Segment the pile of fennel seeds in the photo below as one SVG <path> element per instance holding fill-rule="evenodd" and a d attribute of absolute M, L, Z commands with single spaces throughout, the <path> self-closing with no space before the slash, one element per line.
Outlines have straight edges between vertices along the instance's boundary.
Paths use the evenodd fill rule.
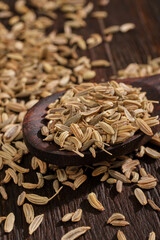
<path fill-rule="evenodd" d="M 48 121 L 47 126 L 42 126 L 41 131 L 42 135 L 44 136 L 43 141 L 53 141 L 60 146 L 61 150 L 73 151 L 82 157 L 84 157 L 83 151 L 89 149 L 94 158 L 96 155 L 96 149 L 99 148 L 109 153 L 104 148 L 110 144 L 114 144 L 123 142 L 134 135 L 137 130 L 139 129 L 147 135 L 154 136 L 151 128 L 159 123 L 158 116 L 150 116 L 154 109 L 153 103 L 157 103 L 159 102 L 147 99 L 146 92 L 141 91 L 141 88 L 133 87 L 124 83 L 119 83 L 115 81 L 111 81 L 103 84 L 91 83 L 83 83 L 79 85 L 72 86 L 72 88 L 66 91 L 65 94 L 54 102 L 49 104 L 47 113 L 45 117 Z"/>

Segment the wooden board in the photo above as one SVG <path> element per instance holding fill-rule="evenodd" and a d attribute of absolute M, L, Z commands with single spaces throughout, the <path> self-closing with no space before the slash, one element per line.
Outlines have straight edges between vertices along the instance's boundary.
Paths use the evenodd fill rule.
<path fill-rule="evenodd" d="M 115 186 L 110 186 L 106 183 L 100 183 L 98 178 L 88 177 L 86 184 L 82 185 L 77 191 L 73 191 L 66 187 L 57 199 L 56 198 L 45 207 L 34 206 L 37 215 L 41 213 L 45 213 L 45 218 L 40 228 L 31 236 L 28 235 L 28 226 L 25 221 L 21 206 L 17 207 L 16 203 L 17 197 L 24 189 L 18 188 L 12 183 L 5 185 L 8 193 L 9 200 L 5 201 L 0 198 L 0 216 L 5 215 L 12 211 L 16 214 L 16 220 L 14 230 L 9 234 L 5 234 L 0 226 L 0 240 L 45 240 L 60 240 L 62 235 L 68 231 L 76 227 L 86 225 L 91 226 L 91 230 L 78 239 L 83 240 L 116 240 L 116 233 L 119 228 L 106 225 L 106 221 L 113 212 L 120 212 L 126 215 L 126 219 L 132 224 L 122 229 L 126 235 L 127 239 L 132 240 L 147 240 L 148 232 L 155 231 L 157 236 L 157 240 L 160 239 L 160 214 L 151 210 L 150 206 L 141 207 L 133 195 L 133 190 L 136 186 L 125 185 L 122 194 L 117 194 L 115 190 Z M 106 43 L 90 50 L 84 51 L 84 55 L 90 56 L 93 60 L 103 58 L 108 59 L 111 63 L 111 68 L 105 69 L 97 69 L 97 76 L 95 81 L 99 81 L 102 78 L 107 79 L 119 69 L 125 67 L 131 62 L 145 63 L 149 54 L 152 57 L 160 56 L 160 19 L 159 14 L 160 4 L 159 0 L 149 1 L 151 0 L 111 0 L 111 3 L 105 8 L 109 13 L 108 19 L 102 20 L 96 20 L 91 18 L 87 20 L 88 28 L 80 30 L 80 33 L 88 37 L 91 33 L 98 32 L 102 33 L 104 27 L 114 24 L 121 24 L 127 22 L 134 22 L 136 25 L 136 30 L 125 34 L 116 34 L 113 41 L 110 45 Z M 77 223 L 71 223 L 61 224 L 60 219 L 66 213 L 76 210 L 79 206 L 83 209 L 83 216 L 81 221 Z M 142 159 L 141 164 L 151 174 L 160 179 L 160 161 L 151 160 L 148 156 Z M 86 199 L 87 195 L 90 191 L 94 191 L 106 209 L 102 214 L 90 207 Z M 160 195 L 159 183 L 155 190 L 145 191 L 146 196 L 152 198 L 155 202 L 159 203 Z M 48 183 L 44 189 L 34 191 L 38 194 L 50 196 L 53 194 L 52 185 Z M 23 159 L 23 166 L 27 166 L 31 156 L 29 155 Z M 32 176 L 29 175 L 28 181 L 36 180 L 36 176 L 32 174 Z M 7 1 L 13 4 L 13 0 Z M 101 9 L 97 5 L 96 9 Z M 60 23 L 58 19 L 57 26 Z"/>

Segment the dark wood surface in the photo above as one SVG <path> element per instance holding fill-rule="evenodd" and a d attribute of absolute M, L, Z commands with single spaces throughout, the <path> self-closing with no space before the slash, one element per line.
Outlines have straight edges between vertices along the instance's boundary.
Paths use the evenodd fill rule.
<path fill-rule="evenodd" d="M 147 143 L 151 137 L 146 135 L 142 132 L 138 132 L 133 136 L 124 142 L 119 144 L 115 144 L 104 149 L 113 154 L 111 155 L 107 154 L 102 150 L 97 150 L 96 158 L 93 158 L 89 151 L 84 151 L 84 156 L 83 158 L 73 152 L 67 151 L 61 151 L 59 146 L 53 142 L 44 142 L 43 139 L 44 138 L 41 133 L 41 127 L 47 125 L 47 120 L 43 118 L 46 114 L 48 107 L 48 105 L 63 95 L 63 91 L 62 93 L 57 93 L 50 96 L 42 99 L 35 105 L 29 110 L 24 119 L 23 124 L 23 130 L 24 140 L 31 154 L 41 159 L 42 160 L 62 167 L 72 165 L 82 165 L 91 164 L 99 161 L 104 158 L 110 159 L 126 154 L 131 153 L 134 149 L 139 147 Z M 160 101 L 160 92 L 158 89 L 160 86 L 160 75 L 154 75 L 156 76 L 147 77 L 132 79 L 123 79 L 123 82 L 130 83 L 132 82 L 134 86 L 141 87 L 142 91 L 146 91 L 148 99 Z M 155 104 L 153 116 L 160 115 L 160 108 L 159 104 Z M 152 128 L 154 133 L 160 130 L 160 124 Z"/>
<path fill-rule="evenodd" d="M 21 206 L 17 208 L 16 201 L 17 197 L 23 190 L 12 183 L 6 184 L 9 200 L 5 201 L 0 198 L 0 216 L 5 215 L 12 211 L 16 214 L 16 220 L 14 230 L 9 234 L 5 234 L 0 226 L 0 240 L 22 240 L 26 239 L 31 240 L 60 240 L 62 235 L 68 231 L 76 227 L 86 225 L 91 226 L 91 230 L 78 239 L 83 240 L 116 240 L 116 233 L 119 228 L 106 225 L 106 221 L 113 212 L 120 212 L 126 215 L 126 219 L 130 222 L 130 226 L 122 228 L 128 240 L 147 240 L 149 232 L 155 231 L 157 236 L 157 240 L 160 240 L 160 214 L 152 210 L 148 205 L 142 208 L 133 195 L 133 190 L 135 186 L 125 185 L 122 194 L 117 194 L 115 190 L 115 186 L 111 186 L 106 183 L 100 183 L 98 178 L 88 177 L 88 181 L 77 190 L 73 191 L 66 187 L 57 198 L 53 199 L 47 206 L 34 206 L 36 214 L 44 213 L 45 217 L 43 222 L 38 230 L 31 236 L 28 235 L 28 226 L 25 221 Z M 90 18 L 87 20 L 88 28 L 78 31 L 87 37 L 92 33 L 97 32 L 102 33 L 104 26 L 109 26 L 113 24 L 119 24 L 127 22 L 134 22 L 136 25 L 136 30 L 123 34 L 115 34 L 112 44 L 103 44 L 93 49 L 88 50 L 83 53 L 89 56 L 93 59 L 106 58 L 112 63 L 111 68 L 105 69 L 97 69 L 97 76 L 95 80 L 98 81 L 102 78 L 107 79 L 119 69 L 125 67 L 131 62 L 145 63 L 147 59 L 147 56 L 156 57 L 160 55 L 160 19 L 159 14 L 160 8 L 160 4 L 159 0 L 111 0 L 111 2 L 105 9 L 109 12 L 108 18 L 104 20 L 97 20 Z M 146 171 L 160 179 L 160 162 L 151 159 L 145 156 L 141 161 L 141 166 L 145 167 Z M 60 219 L 66 213 L 76 210 L 79 206 L 83 209 L 83 216 L 81 221 L 77 223 L 69 223 L 61 224 Z M 90 207 L 86 199 L 87 195 L 91 191 L 95 191 L 106 210 L 100 213 Z M 145 191 L 146 196 L 152 199 L 159 204 L 160 194 L 159 182 L 155 190 Z M 53 194 L 52 183 L 47 183 L 43 189 L 34 191 L 38 194 L 50 196 Z M 32 155 L 24 156 L 23 166 L 28 166 L 31 156 Z M 27 175 L 29 181 L 36 180 L 36 175 Z M 12 4 L 14 1 L 8 0 Z M 96 9 L 100 9 L 97 5 Z"/>

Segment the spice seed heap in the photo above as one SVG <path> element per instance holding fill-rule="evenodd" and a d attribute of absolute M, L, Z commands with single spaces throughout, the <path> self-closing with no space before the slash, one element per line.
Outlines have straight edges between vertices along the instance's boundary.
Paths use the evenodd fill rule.
<path fill-rule="evenodd" d="M 79 84 L 85 80 L 90 80 L 96 76 L 95 67 L 110 67 L 111 64 L 105 59 L 94 59 L 94 61 L 85 56 L 83 50 L 92 49 L 106 41 L 109 43 L 113 40 L 113 34 L 122 34 L 135 28 L 134 23 L 125 23 L 121 25 L 106 27 L 105 32 L 103 36 L 96 32 L 91 33 L 87 38 L 81 35 L 74 33 L 74 29 L 78 29 L 83 27 L 87 27 L 87 23 L 86 19 L 90 16 L 95 19 L 104 18 L 108 15 L 106 11 L 97 11 L 94 7 L 94 3 L 83 0 L 58 0 L 54 1 L 42 0 L 30 0 L 28 6 L 26 0 L 19 0 L 14 2 L 14 13 L 5 2 L 0 1 L 0 19 L 4 19 L 8 23 L 9 29 L 1 22 L 0 27 L 0 135 L 0 168 L 1 172 L 0 195 L 4 204 L 10 198 L 4 185 L 13 181 L 16 186 L 20 187 L 20 194 L 17 199 L 17 205 L 24 215 L 29 228 L 29 234 L 33 234 L 40 225 L 45 217 L 43 214 L 36 216 L 33 206 L 30 203 L 34 204 L 42 205 L 46 204 L 60 192 L 63 186 L 72 188 L 74 190 L 80 187 L 87 179 L 88 173 L 87 168 L 93 169 L 92 177 L 102 176 L 100 180 L 111 184 L 116 183 L 116 189 L 118 193 L 122 192 L 122 186 L 125 182 L 138 184 L 139 187 L 149 189 L 155 188 L 157 184 L 157 179 L 150 174 L 143 177 L 136 167 L 140 167 L 140 162 L 136 159 L 132 159 L 128 156 L 122 156 L 116 159 L 111 162 L 105 161 L 89 166 L 71 166 L 60 170 L 57 166 L 49 165 L 34 156 L 31 161 L 31 165 L 26 168 L 22 167 L 24 155 L 28 154 L 28 150 L 23 140 L 22 125 L 23 118 L 28 110 L 42 98 L 57 92 L 76 87 L 72 84 L 78 83 Z M 129 65 L 125 70 L 120 70 L 117 74 L 119 78 L 142 76 L 160 73 L 160 57 L 152 60 L 148 59 L 148 64 L 144 65 L 134 64 Z M 14 222 L 17 217 L 12 213 L 7 212 L 5 216 L 0 216 L 0 224 L 3 224 L 5 232 L 10 232 L 14 227 Z M 49 180 L 52 182 L 55 193 L 51 198 L 44 196 L 35 194 L 35 189 L 43 188 Z M 61 238 L 63 239 L 75 239 L 86 232 L 91 227 L 80 227 L 70 231 Z M 143 147 L 137 151 L 137 158 L 141 157 L 145 154 L 155 159 L 159 158 L 159 153 L 153 149 L 147 147 Z M 61 32 L 54 28 L 60 11 L 64 18 L 64 25 Z M 94 145 L 89 148 L 93 156 L 95 156 L 95 148 L 103 145 L 95 132 L 93 137 L 97 138 Z M 160 133 L 156 133 L 152 138 L 151 142 L 160 147 Z M 92 192 L 93 197 L 91 201 L 94 205 L 102 210 L 104 208 Z M 36 177 L 36 181 L 32 183 L 24 180 L 29 179 L 26 175 L 29 171 L 30 175 L 34 173 Z M 159 211 L 159 208 L 153 200 L 148 199 L 148 202 L 154 211 Z M 80 209 L 75 212 L 74 221 L 80 220 L 82 211 Z M 109 136 L 113 133 L 110 127 L 109 131 L 107 141 L 116 141 L 117 132 L 111 140 Z M 109 4 L 109 0 L 99 0 L 98 4 L 103 7 Z M 125 239 L 124 235 L 120 229 L 117 233 L 117 239 Z M 150 130 L 147 126 L 140 122 L 139 127 L 146 129 L 147 133 L 151 134 Z M 64 219 L 64 223 L 68 219 L 72 219 L 73 213 L 69 213 Z M 155 239 L 155 232 L 150 232 L 149 239 Z M 46 126 L 43 130 L 44 135 L 48 134 L 48 130 Z M 150 103 L 150 112 L 153 107 L 152 103 Z M 78 142 L 73 138 L 73 144 Z M 91 134 L 91 130 L 84 135 Z M 51 30 L 46 36 L 49 27 Z M 64 140 L 65 134 L 61 136 Z M 116 224 L 117 219 L 112 222 Z M 30 168 L 34 170 L 30 173 Z M 29 189 L 26 194 L 25 189 Z M 79 50 L 82 52 L 79 56 Z M 88 120 L 91 116 L 86 117 Z M 112 170 L 117 167 L 116 171 Z M 29 203 L 25 203 L 28 199 Z"/>
<path fill-rule="evenodd" d="M 96 154 L 94 149 L 99 148 L 105 151 L 105 146 L 109 144 L 113 144 L 122 142 L 134 135 L 137 130 L 139 129 L 147 135 L 152 136 L 153 134 L 151 127 L 152 126 L 159 124 L 158 116 L 152 117 L 151 114 L 154 110 L 153 101 L 147 99 L 145 92 L 142 92 L 140 88 L 133 87 L 124 83 L 118 83 L 114 81 L 102 84 L 90 83 L 83 83 L 77 86 L 73 86 L 61 97 L 54 102 L 49 104 L 47 113 L 45 117 L 48 121 L 47 126 L 42 126 L 41 131 L 42 135 L 44 136 L 43 141 L 53 141 L 60 146 L 62 150 L 67 150 L 75 152 L 82 157 L 84 156 L 83 151 L 89 149 L 94 158 Z M 145 151 L 149 154 L 148 147 Z"/>

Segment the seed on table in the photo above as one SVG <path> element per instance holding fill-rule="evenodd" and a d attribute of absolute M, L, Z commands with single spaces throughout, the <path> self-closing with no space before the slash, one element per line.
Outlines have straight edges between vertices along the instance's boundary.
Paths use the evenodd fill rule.
<path fill-rule="evenodd" d="M 34 231 L 35 232 L 39 226 L 42 222 L 44 217 L 44 214 L 43 214 L 36 216 L 29 226 L 29 234 L 32 235 Z"/>
<path fill-rule="evenodd" d="M 146 205 L 147 204 L 147 200 L 145 195 L 141 189 L 140 188 L 136 188 L 134 191 L 134 193 L 137 199 L 140 203 L 142 205 Z"/>
<path fill-rule="evenodd" d="M 71 220 L 72 216 L 73 216 L 74 212 L 69 213 L 65 214 L 62 218 L 62 222 L 66 222 L 70 220 Z"/>
<path fill-rule="evenodd" d="M 34 217 L 34 210 L 32 205 L 27 203 L 26 203 L 24 204 L 23 205 L 23 210 L 26 220 L 27 223 L 29 224 L 33 221 Z"/>
<path fill-rule="evenodd" d="M 150 232 L 148 240 L 155 240 L 156 238 L 155 232 Z"/>
<path fill-rule="evenodd" d="M 81 226 L 83 227 L 79 227 L 72 230 L 65 234 L 61 239 L 62 240 L 73 240 L 77 238 L 85 233 L 86 233 L 87 230 L 92 229 L 88 226 Z"/>
<path fill-rule="evenodd" d="M 119 213 L 113 213 L 109 218 L 107 222 L 107 224 L 108 224 L 115 220 L 125 220 L 125 216 L 123 214 Z"/>
<path fill-rule="evenodd" d="M 115 220 L 110 223 L 112 226 L 123 226 L 121 227 L 129 225 L 130 223 L 126 221 L 122 220 Z"/>
<path fill-rule="evenodd" d="M 6 218 L 5 220 L 4 227 L 4 231 L 8 233 L 12 231 L 14 226 L 15 219 L 15 215 L 11 212 Z"/>
<path fill-rule="evenodd" d="M 2 195 L 3 199 L 7 200 L 8 198 L 7 192 L 6 191 L 4 187 L 2 186 L 0 186 L 0 194 Z"/>
<path fill-rule="evenodd" d="M 23 205 L 24 202 L 26 197 L 26 192 L 24 191 L 18 196 L 17 201 L 17 205 L 19 206 Z"/>
<path fill-rule="evenodd" d="M 158 211 L 160 211 L 160 207 L 157 206 L 157 205 L 153 200 L 149 199 L 148 200 L 149 205 L 155 210 Z"/>
<path fill-rule="evenodd" d="M 80 220 L 82 216 L 82 209 L 77 209 L 74 214 L 73 213 L 71 220 L 73 221 L 71 222 L 76 222 L 80 221 Z"/>
<path fill-rule="evenodd" d="M 127 240 L 124 234 L 121 230 L 118 230 L 117 235 L 117 239 L 120 240 Z"/>
<path fill-rule="evenodd" d="M 96 209 L 100 211 L 104 211 L 105 210 L 103 206 L 97 198 L 96 194 L 92 192 L 90 194 L 89 193 L 87 198 L 91 206 Z"/>

